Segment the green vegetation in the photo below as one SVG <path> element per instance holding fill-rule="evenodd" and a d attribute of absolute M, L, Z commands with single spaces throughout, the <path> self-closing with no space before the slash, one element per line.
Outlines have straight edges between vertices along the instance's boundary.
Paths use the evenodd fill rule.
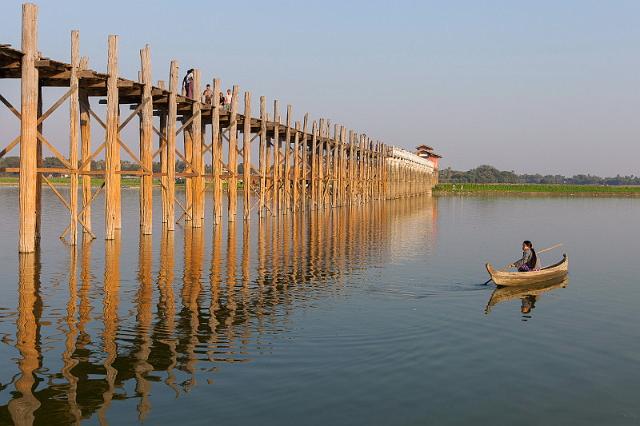
<path fill-rule="evenodd" d="M 486 192 L 533 193 L 596 194 L 635 194 L 640 195 L 640 186 L 617 186 L 595 185 L 557 184 L 503 184 L 499 183 L 495 184 L 475 183 L 441 183 L 434 188 L 434 192 L 441 193 L 475 193 Z"/>
<path fill-rule="evenodd" d="M 572 185 L 616 186 L 620 185 L 627 186 L 640 185 L 640 177 L 634 176 L 629 176 L 601 177 L 588 174 L 580 174 L 570 177 L 566 177 L 562 175 L 518 174 L 512 171 L 501 171 L 489 165 L 483 165 L 467 171 L 457 171 L 450 168 L 440 170 L 439 175 L 439 181 L 443 183 L 478 183 L 493 184 L 497 183 L 508 184 L 538 184 L 551 185 L 555 184 Z"/>

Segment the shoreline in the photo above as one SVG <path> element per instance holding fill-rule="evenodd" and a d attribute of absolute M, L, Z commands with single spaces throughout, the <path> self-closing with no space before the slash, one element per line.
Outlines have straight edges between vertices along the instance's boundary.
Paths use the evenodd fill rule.
<path fill-rule="evenodd" d="M 537 195 L 578 196 L 587 196 L 596 197 L 600 196 L 611 197 L 640 197 L 640 186 L 610 186 L 588 185 L 548 184 L 479 184 L 475 183 L 453 184 L 437 184 L 433 189 L 433 194 L 444 195 L 524 195 L 533 196 Z"/>

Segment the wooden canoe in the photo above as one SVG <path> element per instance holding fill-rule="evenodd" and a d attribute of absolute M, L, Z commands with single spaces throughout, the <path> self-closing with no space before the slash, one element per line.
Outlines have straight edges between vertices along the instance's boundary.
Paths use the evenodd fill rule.
<path fill-rule="evenodd" d="M 500 303 L 523 298 L 529 296 L 533 296 L 538 297 L 543 294 L 560 288 L 568 287 L 569 281 L 568 275 L 550 280 L 538 282 L 530 285 L 516 286 L 496 286 L 495 290 L 493 291 L 485 309 L 485 313 L 489 313 L 492 307 Z"/>
<path fill-rule="evenodd" d="M 555 264 L 537 271 L 523 272 L 507 272 L 495 270 L 491 264 L 487 263 L 486 267 L 489 274 L 494 283 L 501 286 L 520 286 L 533 284 L 538 282 L 549 281 L 567 276 L 568 270 L 568 257 L 565 253 L 562 260 Z"/>

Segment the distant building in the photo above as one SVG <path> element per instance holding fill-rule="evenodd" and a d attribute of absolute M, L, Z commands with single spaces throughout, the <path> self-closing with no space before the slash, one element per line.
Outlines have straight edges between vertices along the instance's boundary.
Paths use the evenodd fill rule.
<path fill-rule="evenodd" d="M 425 159 L 429 161 L 434 165 L 434 169 L 438 169 L 438 163 L 440 158 L 443 158 L 434 152 L 432 147 L 423 144 L 416 147 L 416 154 L 420 157 Z"/>

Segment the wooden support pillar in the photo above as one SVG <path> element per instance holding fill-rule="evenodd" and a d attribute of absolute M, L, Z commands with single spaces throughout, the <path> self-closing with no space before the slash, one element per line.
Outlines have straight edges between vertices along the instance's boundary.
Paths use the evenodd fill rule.
<path fill-rule="evenodd" d="M 222 198 L 223 188 L 222 175 L 223 171 L 222 160 L 222 138 L 220 126 L 220 105 L 219 101 L 221 90 L 221 83 L 220 79 L 213 79 L 213 107 L 211 117 L 212 123 L 212 133 L 211 137 L 212 151 L 213 209 L 213 218 L 214 224 L 220 224 L 222 216 Z"/>
<path fill-rule="evenodd" d="M 323 197 L 324 198 L 323 203 L 326 208 L 331 207 L 331 190 L 333 175 L 332 166 L 332 162 L 333 144 L 330 136 L 331 124 L 329 120 L 327 120 L 326 125 L 325 135 L 326 141 L 325 146 L 326 144 L 325 172 L 325 187 L 323 191 L 324 194 Z"/>
<path fill-rule="evenodd" d="M 205 186 L 203 164 L 202 141 L 202 129 L 200 91 L 201 87 L 200 70 L 195 69 L 194 73 L 193 88 L 195 101 L 192 106 L 192 114 L 193 120 L 191 124 L 191 157 L 192 169 L 194 176 L 192 179 L 192 220 L 191 225 L 195 228 L 201 228 L 204 215 L 204 192 Z"/>
<path fill-rule="evenodd" d="M 356 163 L 355 158 L 355 143 L 357 139 L 357 135 L 354 131 L 350 134 L 349 145 L 349 205 L 355 205 L 355 199 L 356 195 L 355 188 L 356 179 L 355 172 L 355 167 Z"/>
<path fill-rule="evenodd" d="M 168 221 L 167 212 L 167 161 L 167 146 L 166 142 L 167 136 L 167 112 L 165 108 L 159 108 L 159 132 L 158 143 L 160 152 L 159 157 L 161 178 L 160 176 L 161 186 L 161 197 L 162 213 L 161 220 L 164 225 Z M 165 80 L 158 80 L 158 87 L 163 90 L 166 90 L 165 84 Z"/>
<path fill-rule="evenodd" d="M 38 85 L 38 71 L 34 63 L 38 59 L 37 38 L 37 6 L 33 4 L 24 4 L 22 10 L 22 50 L 23 54 L 21 69 L 21 128 L 20 151 L 19 202 L 19 251 L 23 253 L 30 253 L 36 250 L 36 217 L 39 213 L 36 209 L 37 159 L 38 103 L 39 96 Z"/>
<path fill-rule="evenodd" d="M 279 207 L 281 206 L 280 185 L 280 142 L 279 129 L 280 117 L 278 107 L 278 101 L 274 99 L 274 153 L 272 195 L 272 215 L 275 215 L 279 213 Z"/>
<path fill-rule="evenodd" d="M 244 115 L 243 138 L 243 219 L 248 220 L 250 216 L 251 186 L 251 160 L 250 156 L 251 130 L 251 94 L 247 91 L 244 95 Z"/>
<path fill-rule="evenodd" d="M 114 240 L 116 235 L 116 230 L 120 228 L 120 217 L 121 213 L 120 200 L 120 177 L 118 173 L 120 169 L 119 127 L 119 106 L 118 81 L 118 36 L 114 35 L 110 35 L 108 41 L 107 117 L 106 118 L 106 145 L 105 168 L 105 240 Z"/>
<path fill-rule="evenodd" d="M 293 154 L 293 173 L 292 196 L 292 211 L 296 212 L 299 208 L 299 192 L 300 170 L 299 152 L 300 122 L 295 121 L 295 126 L 294 143 Z"/>
<path fill-rule="evenodd" d="M 174 231 L 175 227 L 175 175 L 176 153 L 176 133 L 177 111 L 178 70 L 178 65 L 177 61 L 173 60 L 170 65 L 169 86 L 168 107 L 166 133 L 167 138 L 166 143 L 167 157 L 167 231 Z"/>
<path fill-rule="evenodd" d="M 259 159 L 260 181 L 259 203 L 258 214 L 261 219 L 264 215 L 266 183 L 266 175 L 268 167 L 267 162 L 268 162 L 267 137 L 267 121 L 266 98 L 262 95 L 260 98 L 260 125 L 259 148 Z"/>
<path fill-rule="evenodd" d="M 308 178 L 308 165 L 309 159 L 308 150 L 307 143 L 308 145 L 307 137 L 308 113 L 305 113 L 303 122 L 302 133 L 302 164 L 301 195 L 301 207 L 302 211 L 306 211 L 307 186 Z"/>
<path fill-rule="evenodd" d="M 284 150 L 284 176 L 283 180 L 284 194 L 284 207 L 283 211 L 286 215 L 291 206 L 292 191 L 291 190 L 291 180 L 290 157 L 291 131 L 292 109 L 292 105 L 287 105 L 286 122 Z"/>
<path fill-rule="evenodd" d="M 152 153 L 153 133 L 153 111 L 152 88 L 152 80 L 150 50 L 148 44 L 145 48 L 140 50 L 141 64 L 141 73 L 143 88 L 141 101 L 143 105 L 141 111 L 140 153 L 140 160 L 142 164 L 147 170 L 151 171 L 153 167 Z M 141 176 L 140 197 L 140 229 L 142 235 L 148 235 L 152 233 L 152 195 L 153 174 L 146 172 Z"/>
<path fill-rule="evenodd" d="M 70 113 L 69 130 L 69 162 L 72 168 L 70 171 L 70 191 L 69 204 L 70 210 L 69 243 L 74 246 L 77 244 L 78 206 L 78 142 L 79 116 L 79 88 L 78 73 L 80 64 L 79 43 L 79 32 L 75 30 L 71 32 L 71 60 L 70 87 L 72 91 L 69 99 L 70 103 L 69 108 Z"/>
<path fill-rule="evenodd" d="M 87 161 L 91 154 L 91 136 L 90 115 L 89 111 L 90 107 L 88 93 L 84 90 L 80 90 L 79 94 L 80 104 L 80 124 L 81 146 L 81 163 L 85 164 L 82 171 L 87 172 L 91 170 L 91 161 Z M 82 176 L 82 210 L 81 219 L 84 224 L 83 231 L 83 238 L 89 238 L 92 232 L 91 207 L 92 190 L 91 186 L 92 176 L 84 173 Z M 87 68 L 83 66 L 82 69 Z"/>
<path fill-rule="evenodd" d="M 232 101 L 229 119 L 230 124 L 229 129 L 228 170 L 229 171 L 228 188 L 228 220 L 231 222 L 235 221 L 235 217 L 237 213 L 237 188 L 238 184 L 237 173 L 237 119 L 238 99 L 239 87 L 234 84 L 232 92 Z"/>
<path fill-rule="evenodd" d="M 338 204 L 338 186 L 339 184 L 338 180 L 339 154 L 340 145 L 339 141 L 341 132 L 341 128 L 338 124 L 334 124 L 334 138 L 332 169 L 331 178 L 331 182 L 332 194 L 331 203 L 332 207 L 336 207 Z"/>
<path fill-rule="evenodd" d="M 193 151 L 192 122 L 185 126 L 183 132 L 183 146 L 184 156 L 186 160 L 184 171 L 187 175 L 184 179 L 185 191 L 185 209 L 186 211 L 184 217 L 186 222 L 191 221 L 193 216 L 193 177 L 191 176 L 193 173 L 193 159 L 192 157 Z M 182 124 L 184 126 L 190 117 L 184 116 L 183 115 Z"/>
<path fill-rule="evenodd" d="M 318 198 L 317 197 L 318 175 L 318 162 L 317 164 L 318 156 L 318 147 L 317 126 L 317 122 L 314 120 L 312 123 L 312 139 L 311 143 L 310 174 L 311 174 L 309 182 L 310 204 L 310 209 L 317 209 Z"/>

